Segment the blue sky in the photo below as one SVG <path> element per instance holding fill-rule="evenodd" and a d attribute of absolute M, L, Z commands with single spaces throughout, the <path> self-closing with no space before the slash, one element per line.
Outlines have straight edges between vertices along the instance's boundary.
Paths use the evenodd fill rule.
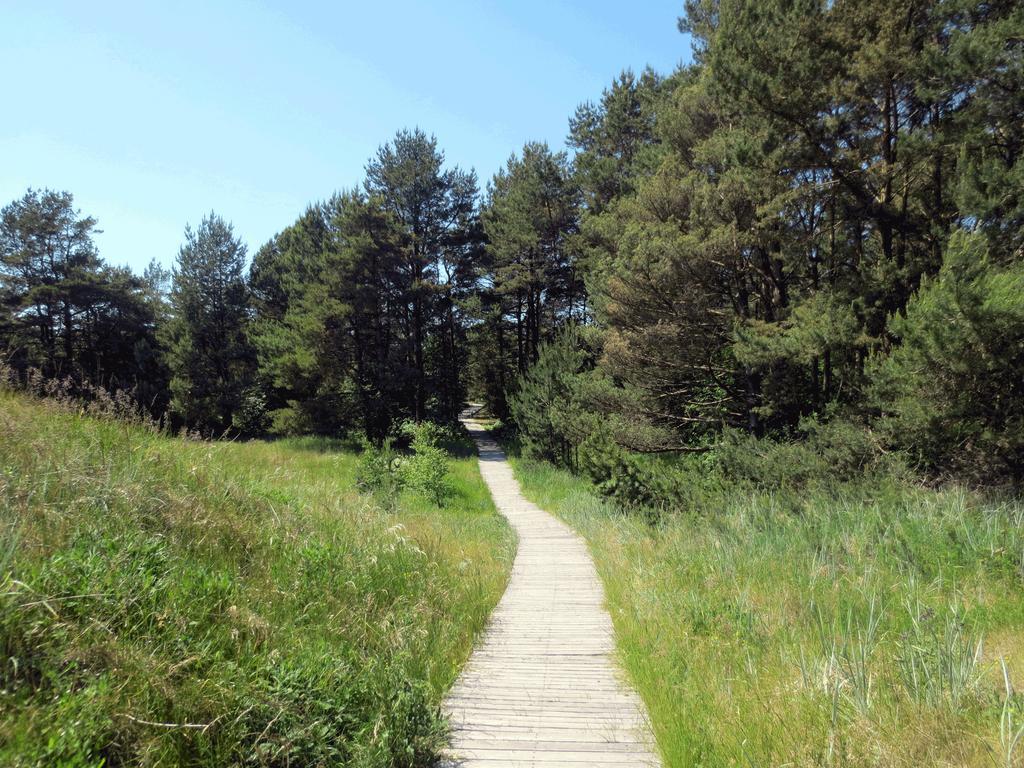
<path fill-rule="evenodd" d="M 106 260 L 140 269 L 154 257 L 168 265 L 174 260 L 186 223 L 197 223 L 211 208 L 230 221 L 252 251 L 298 216 L 308 203 L 360 183 L 367 158 L 400 128 L 418 126 L 436 135 L 450 163 L 476 168 L 482 184 L 525 140 L 543 140 L 562 148 L 569 118 L 578 102 L 595 99 L 618 71 L 650 65 L 665 73 L 690 57 L 689 41 L 675 29 L 683 0 L 558 0 L 341 2 L 98 3 L 0 1 L 0 71 L 4 71 L 4 115 L 0 120 L 0 205 L 21 196 L 29 186 L 70 190 L 82 211 L 99 219 L 98 246 Z"/>

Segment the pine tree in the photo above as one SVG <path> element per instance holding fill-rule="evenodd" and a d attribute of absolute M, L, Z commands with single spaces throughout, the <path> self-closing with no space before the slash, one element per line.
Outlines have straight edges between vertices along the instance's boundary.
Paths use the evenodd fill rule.
<path fill-rule="evenodd" d="M 81 295 L 102 265 L 91 236 L 97 224 L 92 217 L 84 217 L 74 208 L 72 195 L 68 192 L 36 191 L 30 189 L 22 199 L 13 202 L 0 212 L 0 277 L 3 281 L 4 301 L 14 326 L 18 327 L 17 339 L 12 339 L 8 346 L 26 363 L 39 366 L 47 377 L 79 377 L 81 372 L 76 364 L 80 340 Z"/>
<path fill-rule="evenodd" d="M 898 321 L 922 283 L 940 272 L 946 240 L 959 229 L 978 227 L 987 235 L 992 261 L 1019 259 L 1021 101 L 1010 83 L 1020 79 L 1019 32 L 1024 15 L 1015 3 L 827 3 L 820 0 L 746 0 L 725 4 L 692 0 L 681 26 L 695 36 L 697 65 L 674 76 L 645 107 L 617 80 L 605 108 L 583 108 L 572 125 L 581 149 L 580 176 L 590 206 L 582 225 L 590 302 L 606 335 L 601 366 L 620 386 L 642 393 L 637 411 L 652 423 L 674 428 L 682 439 L 698 443 L 727 423 L 758 433 L 792 433 L 803 417 L 864 408 L 870 375 L 864 364 L 873 351 L 888 355 L 902 342 Z M 651 133 L 642 142 L 644 162 L 618 166 L 598 139 L 613 134 L 613 113 L 621 125 L 637 125 L 626 118 L 653 114 Z"/>
<path fill-rule="evenodd" d="M 414 394 L 414 418 L 425 418 L 431 398 L 438 417 L 454 419 L 464 396 L 461 380 L 453 374 L 465 366 L 458 306 L 459 295 L 476 280 L 475 260 L 479 257 L 479 231 L 475 224 L 477 184 L 475 174 L 455 168 L 444 170 L 444 154 L 438 149 L 437 140 L 418 129 L 399 132 L 392 141 L 380 148 L 375 158 L 367 165 L 366 192 L 381 203 L 407 233 L 403 271 L 405 276 L 407 304 L 402 313 L 407 332 L 407 354 Z"/>
<path fill-rule="evenodd" d="M 155 333 L 159 315 L 147 283 L 125 270 L 104 265 L 91 238 L 97 222 L 75 210 L 71 193 L 29 190 L 24 197 L 3 208 L 0 220 L 0 343 L 6 362 L 22 372 L 35 367 L 46 377 L 63 379 L 83 394 L 88 394 L 88 385 L 132 393 L 138 403 L 159 416 L 166 405 L 166 375 Z"/>
<path fill-rule="evenodd" d="M 632 191 L 633 180 L 649 166 L 656 154 L 660 137 L 657 131 L 657 108 L 663 101 L 664 92 L 672 87 L 674 78 L 664 78 L 648 68 L 638 77 L 630 70 L 623 71 L 603 93 L 599 104 L 587 102 L 579 106 L 570 121 L 569 145 L 575 149 L 574 165 L 577 181 L 586 193 L 587 209 L 593 213 L 599 213 L 615 198 Z"/>
<path fill-rule="evenodd" d="M 524 447 L 531 456 L 569 467 L 574 465 L 573 451 L 575 444 L 569 434 L 569 426 L 580 411 L 587 407 L 582 395 L 583 383 L 579 375 L 593 364 L 576 329 L 569 325 L 561 334 L 542 346 L 537 360 L 521 378 L 516 392 L 510 401 L 510 413 L 518 427 Z"/>
<path fill-rule="evenodd" d="M 336 394 L 323 381 L 324 370 L 316 352 L 323 293 L 312 296 L 322 284 L 331 227 L 330 221 L 339 207 L 339 197 L 326 202 L 310 205 L 297 221 L 283 230 L 257 251 L 251 264 L 248 281 L 253 318 L 249 334 L 258 357 L 257 381 L 268 409 L 276 415 L 277 429 L 283 432 L 312 432 L 331 434 L 339 430 L 344 420 Z"/>
<path fill-rule="evenodd" d="M 231 225 L 212 212 L 205 217 L 197 229 L 185 228 L 185 242 L 179 252 L 173 274 L 171 301 L 173 316 L 169 326 L 172 411 L 184 424 L 203 433 L 223 435 L 233 427 L 252 377 L 254 357 L 247 336 L 249 315 L 248 292 L 243 276 L 246 248 L 233 234 Z"/>
<path fill-rule="evenodd" d="M 579 191 L 571 174 L 565 153 L 552 153 L 544 143 L 527 143 L 521 157 L 513 155 L 491 183 L 483 220 L 488 242 L 488 270 L 492 290 L 501 306 L 500 313 L 510 326 L 508 334 L 502 334 L 503 342 L 513 343 L 517 372 L 521 374 L 537 359 L 542 342 L 551 339 L 560 327 L 573 321 L 582 321 L 586 316 L 585 298 L 577 262 L 574 238 L 578 230 L 580 208 Z"/>
<path fill-rule="evenodd" d="M 380 202 L 352 192 L 343 199 L 332 222 L 333 238 L 328 253 L 324 285 L 331 318 L 326 325 L 333 329 L 331 348 L 326 351 L 350 379 L 362 428 L 369 439 L 379 444 L 389 433 L 394 422 L 414 414 L 416 393 L 410 382 L 414 373 L 401 353 L 401 323 L 397 309 L 406 306 L 408 299 L 402 268 L 408 242 L 406 233 Z"/>
<path fill-rule="evenodd" d="M 312 207 L 293 225 L 278 235 L 258 253 L 250 275 L 256 298 L 252 338 L 258 352 L 260 381 L 269 391 L 277 431 L 339 434 L 358 427 L 376 443 L 387 435 L 394 421 L 413 416 L 415 407 L 414 371 L 406 355 L 408 330 L 404 323 L 410 299 L 407 275 L 408 235 L 381 201 L 354 190 Z"/>
<path fill-rule="evenodd" d="M 943 266 L 936 278 L 927 278 L 908 306 L 906 315 L 893 319 L 893 329 L 902 343 L 889 355 L 876 355 L 871 366 L 871 393 L 874 404 L 884 416 L 879 423 L 891 443 L 906 449 L 930 470 L 949 471 L 981 481 L 1007 477 L 1024 481 L 1024 259 L 1001 265 L 992 261 L 990 247 L 983 233 L 956 232 L 945 249 Z"/>

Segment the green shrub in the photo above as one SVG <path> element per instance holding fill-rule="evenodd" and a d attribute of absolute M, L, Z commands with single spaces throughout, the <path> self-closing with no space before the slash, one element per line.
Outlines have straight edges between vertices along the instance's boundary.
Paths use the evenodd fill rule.
<path fill-rule="evenodd" d="M 447 453 L 441 446 L 443 442 L 452 440 L 453 436 L 450 430 L 430 422 L 410 423 L 403 424 L 403 430 L 411 439 L 411 447 L 413 454 L 402 464 L 402 474 L 408 487 L 426 496 L 439 506 L 443 506 L 453 491 Z"/>
<path fill-rule="evenodd" d="M 675 475 L 666 464 L 651 457 L 629 452 L 618 445 L 606 430 L 599 430 L 590 435 L 582 444 L 579 451 L 579 467 L 587 474 L 601 493 L 628 507 L 654 509 L 674 504 L 679 501 L 680 486 L 675 481 Z"/>
<path fill-rule="evenodd" d="M 791 439 L 758 438 L 740 430 L 726 430 L 712 455 L 716 469 L 731 483 L 738 483 L 762 489 L 796 489 L 852 481 L 876 472 L 899 472 L 901 465 L 899 455 L 884 456 L 879 446 L 879 440 L 866 426 L 842 419 L 823 422 L 809 419 L 802 422 L 800 432 Z"/>
<path fill-rule="evenodd" d="M 273 423 L 272 417 L 267 408 L 266 398 L 262 390 L 256 387 L 250 387 L 242 395 L 238 408 L 232 416 L 232 426 L 235 431 L 246 437 L 257 437 L 267 434 Z"/>
<path fill-rule="evenodd" d="M 356 482 L 361 491 L 373 493 L 390 505 L 395 503 L 400 492 L 406 488 L 427 497 L 438 506 L 443 506 L 453 493 L 448 453 L 443 446 L 458 442 L 459 438 L 450 427 L 426 421 L 417 423 L 409 421 L 402 424 L 398 429 L 399 437 L 409 441 L 410 454 L 402 454 L 394 448 L 395 440 L 388 437 L 380 447 L 365 442 L 357 469 Z"/>
<path fill-rule="evenodd" d="M 410 445 L 414 450 L 432 447 L 437 448 L 442 448 L 446 445 L 455 442 L 459 439 L 452 427 L 431 421 L 423 421 L 419 422 L 407 421 L 399 426 L 399 433 L 410 441 Z"/>
<path fill-rule="evenodd" d="M 575 450 L 587 432 L 578 428 L 577 421 L 592 416 L 584 405 L 582 396 L 584 373 L 593 367 L 593 352 L 578 329 L 569 326 L 555 341 L 542 346 L 538 359 L 525 375 L 520 378 L 518 390 L 510 400 L 511 417 L 517 428 L 523 450 L 529 456 L 550 461 L 560 466 L 572 468 L 575 464 Z"/>
<path fill-rule="evenodd" d="M 307 415 L 300 410 L 294 403 L 289 406 L 270 411 L 268 415 L 270 424 L 268 428 L 271 434 L 278 436 L 293 436 L 310 434 L 312 425 Z"/>
<path fill-rule="evenodd" d="M 388 439 L 380 446 L 376 446 L 368 441 L 364 442 L 356 469 L 356 484 L 360 491 L 377 495 L 387 508 L 393 509 L 404 486 L 405 476 L 401 470 L 402 456 L 394 450 L 392 440 Z"/>
<path fill-rule="evenodd" d="M 891 445 L 907 449 L 927 470 L 952 472 L 983 480 L 1005 477 L 1020 481 L 1024 478 L 1024 263 L 1019 261 L 1003 267 L 991 262 L 984 237 L 957 231 L 950 239 L 939 276 L 923 282 L 917 295 L 909 303 L 905 317 L 895 317 L 890 327 L 902 340 L 891 356 L 874 360 L 872 395 L 883 416 L 879 424 Z"/>
<path fill-rule="evenodd" d="M 759 438 L 738 430 L 726 430 L 717 444 L 706 452 L 682 454 L 643 454 L 621 447 L 608 427 L 597 429 L 580 444 L 578 468 L 590 479 L 601 494 L 614 500 L 624 509 L 644 511 L 650 519 L 669 513 L 713 514 L 721 506 L 723 497 L 734 487 L 791 492 L 810 487 L 829 487 L 875 475 L 904 476 L 904 465 L 900 454 L 887 454 L 880 450 L 878 437 L 863 425 L 840 419 L 825 423 L 807 420 L 801 425 L 801 432 L 790 440 Z"/>

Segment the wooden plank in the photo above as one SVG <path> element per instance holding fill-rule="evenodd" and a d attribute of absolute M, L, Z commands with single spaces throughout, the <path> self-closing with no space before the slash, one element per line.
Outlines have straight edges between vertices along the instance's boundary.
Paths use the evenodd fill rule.
<path fill-rule="evenodd" d="M 444 704 L 453 729 L 445 765 L 462 767 L 591 766 L 613 765 L 660 766 L 642 704 L 614 663 L 613 628 L 605 607 L 603 589 L 584 542 L 567 526 L 524 498 L 503 454 L 475 420 L 463 419 L 477 444 L 481 473 L 499 509 L 518 534 L 518 549 L 507 590 L 495 610 L 481 642 Z"/>

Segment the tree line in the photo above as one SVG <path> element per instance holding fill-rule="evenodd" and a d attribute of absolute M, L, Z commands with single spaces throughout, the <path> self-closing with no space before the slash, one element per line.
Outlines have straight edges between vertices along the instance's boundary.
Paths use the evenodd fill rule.
<path fill-rule="evenodd" d="M 74 210 L 70 194 L 32 191 L 4 209 L 0 234 L 0 340 L 14 369 L 129 390 L 142 406 L 203 434 L 361 431 L 378 442 L 402 419 L 451 421 L 471 394 L 517 426 L 529 451 L 572 467 L 601 460 L 615 473 L 630 456 L 702 452 L 732 432 L 800 441 L 824 424 L 843 422 L 870 433 L 880 448 L 906 450 L 927 469 L 1021 479 L 1024 458 L 1024 9 L 1016 2 L 825 0 L 689 0 L 679 26 L 694 40 L 694 62 L 671 73 L 622 72 L 595 103 L 583 103 L 570 120 L 566 151 L 529 141 L 480 189 L 475 173 L 448 166 L 436 140 L 419 130 L 400 132 L 369 160 L 362 185 L 311 206 L 249 259 L 228 224 L 213 213 L 187 234 L 171 275 L 154 265 L 141 277 L 103 263 L 91 241 L 96 222 Z"/>
<path fill-rule="evenodd" d="M 597 478 L 629 474 L 637 455 L 707 451 L 733 432 L 793 441 L 816 438 L 830 451 L 827 425 L 857 427 L 881 452 L 900 450 L 925 471 L 1020 479 L 1024 470 L 1024 193 L 1024 8 L 1013 2 L 784 2 L 689 0 L 680 26 L 694 38 L 695 64 L 663 78 L 653 73 L 616 79 L 598 104 L 582 106 L 571 123 L 575 175 L 585 198 L 579 224 L 579 250 L 593 322 L 560 338 L 527 374 L 512 403 L 514 416 L 534 452 L 570 466 L 587 466 Z"/>

